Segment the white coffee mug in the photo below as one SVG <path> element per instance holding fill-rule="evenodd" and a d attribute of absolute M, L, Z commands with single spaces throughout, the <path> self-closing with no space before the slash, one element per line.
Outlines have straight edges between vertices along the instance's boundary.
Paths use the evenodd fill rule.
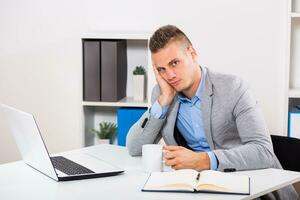
<path fill-rule="evenodd" d="M 162 171 L 163 167 L 163 165 L 162 150 L 163 146 L 159 144 L 147 144 L 142 146 L 142 158 L 143 168 L 145 172 L 151 172 Z"/>

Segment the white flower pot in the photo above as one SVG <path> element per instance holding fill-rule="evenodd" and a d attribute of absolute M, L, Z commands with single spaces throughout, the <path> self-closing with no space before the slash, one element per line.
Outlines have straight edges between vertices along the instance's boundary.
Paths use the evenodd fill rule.
<path fill-rule="evenodd" d="M 108 139 L 99 139 L 98 137 L 94 137 L 94 142 L 95 146 L 97 144 L 110 144 L 110 140 Z"/>
<path fill-rule="evenodd" d="M 145 97 L 145 76 L 143 75 L 133 75 L 133 99 L 137 101 L 143 101 Z"/>

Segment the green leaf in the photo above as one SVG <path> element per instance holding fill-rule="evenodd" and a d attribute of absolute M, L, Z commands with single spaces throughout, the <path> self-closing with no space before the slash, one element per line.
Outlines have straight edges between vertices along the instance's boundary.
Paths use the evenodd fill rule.
<path fill-rule="evenodd" d="M 98 136 L 98 138 L 103 139 L 110 139 L 116 134 L 117 130 L 117 125 L 115 123 L 109 122 L 100 122 L 99 125 L 99 130 L 91 129 L 91 133 L 92 132 Z"/>
<path fill-rule="evenodd" d="M 135 70 L 133 72 L 134 75 L 145 75 L 146 73 L 146 71 L 144 67 L 142 66 L 136 66 Z"/>

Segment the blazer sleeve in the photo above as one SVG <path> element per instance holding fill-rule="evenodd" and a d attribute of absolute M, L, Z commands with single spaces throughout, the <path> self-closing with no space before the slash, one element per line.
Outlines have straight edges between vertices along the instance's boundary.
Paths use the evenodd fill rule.
<path fill-rule="evenodd" d="M 145 144 L 149 144 L 158 143 L 158 142 L 161 138 L 162 137 L 160 131 L 165 121 L 165 119 L 157 119 L 151 116 L 149 108 L 136 123 L 132 126 L 128 132 L 126 139 L 126 145 L 130 155 L 133 156 L 138 156 L 142 154 L 142 146 Z M 156 85 L 152 91 L 151 100 L 152 105 L 155 102 L 158 97 L 160 93 L 159 87 Z"/>
<path fill-rule="evenodd" d="M 230 149 L 218 149 L 213 151 L 217 157 L 219 163 L 218 170 L 223 171 L 226 169 L 244 170 L 257 169 L 263 168 L 274 167 L 275 161 L 272 144 L 263 115 L 259 107 L 257 102 L 251 94 L 249 88 L 244 86 L 243 82 L 239 88 L 236 103 L 234 104 L 233 113 L 235 120 L 238 134 L 242 144 Z"/>

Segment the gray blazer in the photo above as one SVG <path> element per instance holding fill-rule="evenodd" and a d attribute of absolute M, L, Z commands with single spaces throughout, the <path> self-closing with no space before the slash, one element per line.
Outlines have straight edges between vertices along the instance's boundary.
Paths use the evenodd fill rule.
<path fill-rule="evenodd" d="M 230 75 L 226 75 L 213 72 L 207 69 L 203 99 L 201 106 L 203 115 L 203 121 L 206 138 L 211 149 L 215 154 L 218 160 L 218 170 L 222 171 L 227 168 L 233 168 L 237 170 L 245 170 L 267 168 L 271 167 L 282 168 L 274 153 L 271 141 L 266 124 L 257 102 L 251 94 L 249 89 L 240 78 Z M 128 133 L 126 143 L 129 153 L 133 156 L 141 155 L 142 151 L 142 145 L 152 143 L 157 143 L 162 137 L 167 145 L 177 145 L 173 135 L 179 104 L 179 102 L 176 96 L 168 111 L 167 115 L 165 119 L 157 119 L 151 116 L 149 110 L 132 126 Z M 152 92 L 151 102 L 154 103 L 160 94 L 159 86 L 155 86 Z M 283 192 L 284 197 L 293 197 L 291 192 L 295 192 L 293 188 L 289 186 L 289 193 Z M 278 196 L 282 197 L 282 194 Z"/>

